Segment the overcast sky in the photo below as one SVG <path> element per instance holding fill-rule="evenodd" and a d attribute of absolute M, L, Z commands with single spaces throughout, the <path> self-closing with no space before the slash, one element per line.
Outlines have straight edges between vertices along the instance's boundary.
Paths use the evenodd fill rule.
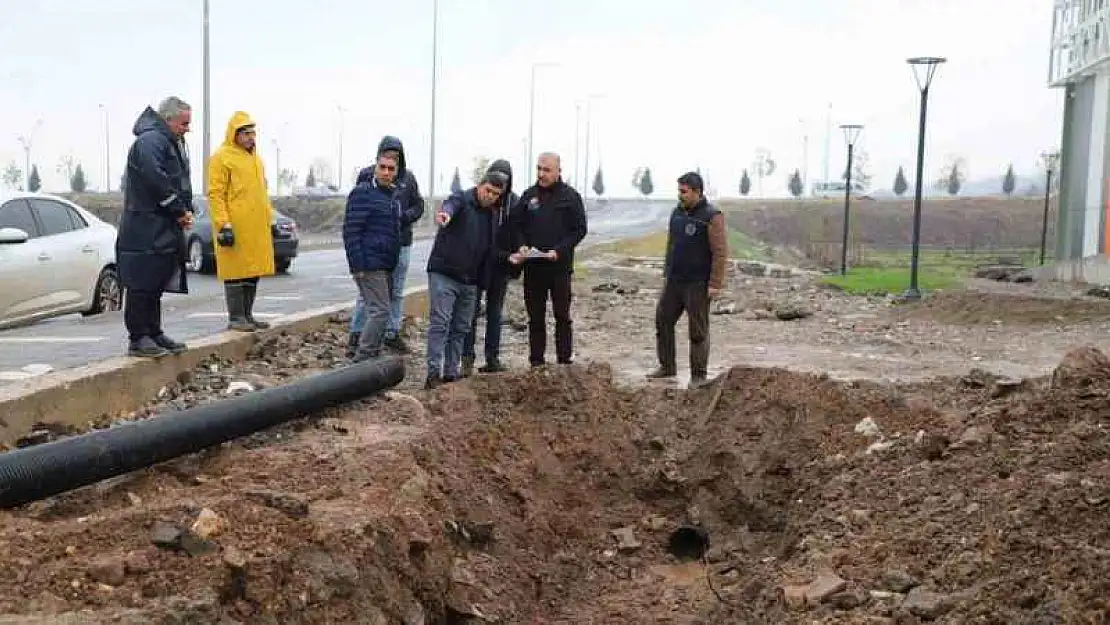
<path fill-rule="evenodd" d="M 1034 173 L 1038 154 L 1059 142 L 1063 94 L 1046 86 L 1051 0 L 686 0 L 680 3 L 651 0 L 440 0 L 436 174 L 439 191 L 447 186 L 456 165 L 466 173 L 476 155 L 509 158 L 518 172 L 524 165 L 528 127 L 530 71 L 533 63 L 558 63 L 538 69 L 533 151 L 554 150 L 564 154 L 564 177 L 576 172 L 575 147 L 585 153 L 585 104 L 590 101 L 589 165 L 602 165 L 610 194 L 627 195 L 635 168 L 650 165 L 659 195 L 672 193 L 674 177 L 699 165 L 722 194 L 735 195 L 741 170 L 751 167 L 758 149 L 768 150 L 780 169 L 763 184 L 766 194 L 783 193 L 787 171 L 804 168 L 803 147 L 807 134 L 809 180 L 823 178 L 827 111 L 832 103 L 831 176 L 840 174 L 845 150 L 838 123 L 865 123 L 860 148 L 869 154 L 875 187 L 889 187 L 898 165 L 912 178 L 916 148 L 918 94 L 907 56 L 946 56 L 930 97 L 926 171 L 929 181 L 953 154 L 967 158 L 972 178 L 1000 175 L 1010 161 L 1019 172 Z M 222 140 L 226 121 L 237 108 L 251 113 L 260 123 L 260 143 L 273 181 L 276 139 L 281 146 L 281 166 L 304 175 L 315 158 L 337 167 L 342 106 L 343 178 L 369 160 L 382 133 L 400 135 L 422 187 L 429 179 L 433 0 L 386 2 L 375 0 L 211 0 L 213 148 Z M 34 129 L 32 153 L 49 191 L 65 187 L 56 165 L 67 153 L 83 163 L 94 189 L 105 185 L 105 109 L 109 119 L 111 182 L 117 187 L 135 119 L 144 106 L 178 93 L 197 108 L 190 140 L 196 181 L 202 172 L 202 0 L 34 0 L 6 13 L 0 23 L 0 166 L 25 160 L 18 136 Z M 582 130 L 576 143 L 576 104 L 581 105 Z"/>

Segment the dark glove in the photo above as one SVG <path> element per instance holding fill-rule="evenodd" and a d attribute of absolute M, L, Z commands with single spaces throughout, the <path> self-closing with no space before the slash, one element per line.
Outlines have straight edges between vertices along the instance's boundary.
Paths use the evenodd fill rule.
<path fill-rule="evenodd" d="M 229 247 L 234 245 L 234 234 L 231 225 L 227 224 L 221 228 L 217 236 L 217 240 L 218 244 L 225 247 Z"/>

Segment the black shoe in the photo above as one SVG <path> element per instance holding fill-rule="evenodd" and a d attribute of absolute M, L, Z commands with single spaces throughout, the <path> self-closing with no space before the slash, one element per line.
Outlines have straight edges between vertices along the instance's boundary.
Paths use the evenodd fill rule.
<path fill-rule="evenodd" d="M 479 368 L 479 372 L 484 373 L 499 373 L 508 371 L 509 369 L 503 365 L 500 361 L 496 359 L 488 360 L 485 366 Z"/>
<path fill-rule="evenodd" d="M 558 365 L 572 365 L 573 361 L 569 359 L 558 359 L 557 362 Z"/>
<path fill-rule="evenodd" d="M 174 340 L 163 333 L 153 338 L 153 341 L 159 346 L 174 354 L 179 354 L 184 353 L 188 349 L 186 344 Z"/>
<path fill-rule="evenodd" d="M 400 354 L 408 354 L 412 352 L 404 341 L 399 335 L 386 337 L 383 343 L 384 346 Z"/>
<path fill-rule="evenodd" d="M 530 361 L 530 367 L 534 369 L 539 368 L 546 367 L 547 365 L 546 361 Z"/>
<path fill-rule="evenodd" d="M 149 337 L 143 337 L 135 341 L 131 341 L 129 345 L 128 352 L 128 356 L 154 358 L 161 357 L 171 353 L 157 343 Z"/>
<path fill-rule="evenodd" d="M 354 358 L 357 352 L 357 351 L 361 336 L 361 332 L 354 332 L 349 334 L 346 355 L 348 359 Z"/>
<path fill-rule="evenodd" d="M 667 368 L 661 367 L 645 375 L 645 377 L 649 379 L 663 379 L 676 377 L 677 373 L 675 370 Z"/>
<path fill-rule="evenodd" d="M 430 374 L 426 379 L 424 387 L 425 390 L 432 390 L 443 384 L 446 381 L 438 375 L 434 374 Z"/>
<path fill-rule="evenodd" d="M 452 383 L 457 381 L 461 379 L 461 376 L 451 375 L 445 375 L 441 378 L 443 383 Z"/>

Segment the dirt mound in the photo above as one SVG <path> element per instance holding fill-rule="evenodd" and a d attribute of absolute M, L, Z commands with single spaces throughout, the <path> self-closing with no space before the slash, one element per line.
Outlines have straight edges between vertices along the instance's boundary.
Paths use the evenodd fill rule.
<path fill-rule="evenodd" d="M 1041 297 L 975 292 L 953 291 L 933 294 L 917 303 L 905 306 L 899 314 L 903 318 L 927 320 L 939 323 L 964 324 L 1006 324 L 1027 325 L 1076 323 L 1110 318 L 1110 302 L 1091 299 Z"/>
<path fill-rule="evenodd" d="M 734 368 L 718 384 L 696 392 L 619 386 L 606 366 L 535 369 L 524 374 L 482 376 L 413 397 L 393 394 L 299 424 L 297 434 L 249 446 L 240 442 L 0 515 L 0 614 L 59 613 L 89 608 L 100 622 L 159 623 L 561 623 L 1038 623 L 1103 622 L 1110 614 L 1110 524 L 1110 443 L 1104 431 L 1110 408 L 1110 380 L 1096 373 L 1110 360 L 1087 349 L 1085 357 L 1069 359 L 1057 380 L 1004 380 L 981 374 L 908 386 L 849 383 L 776 369 Z"/>

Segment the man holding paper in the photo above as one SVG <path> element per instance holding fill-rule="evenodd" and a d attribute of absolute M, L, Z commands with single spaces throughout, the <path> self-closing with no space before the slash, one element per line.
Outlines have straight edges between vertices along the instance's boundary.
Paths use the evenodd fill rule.
<path fill-rule="evenodd" d="M 560 158 L 556 153 L 547 152 L 540 155 L 537 162 L 537 183 L 524 191 L 513 215 L 514 239 L 522 243 L 518 252 L 525 260 L 523 284 L 529 323 L 529 361 L 533 367 L 545 365 L 547 300 L 550 296 L 555 324 L 556 359 L 559 364 L 571 364 L 573 348 L 570 309 L 575 248 L 588 233 L 587 219 L 581 195 L 562 180 Z"/>

